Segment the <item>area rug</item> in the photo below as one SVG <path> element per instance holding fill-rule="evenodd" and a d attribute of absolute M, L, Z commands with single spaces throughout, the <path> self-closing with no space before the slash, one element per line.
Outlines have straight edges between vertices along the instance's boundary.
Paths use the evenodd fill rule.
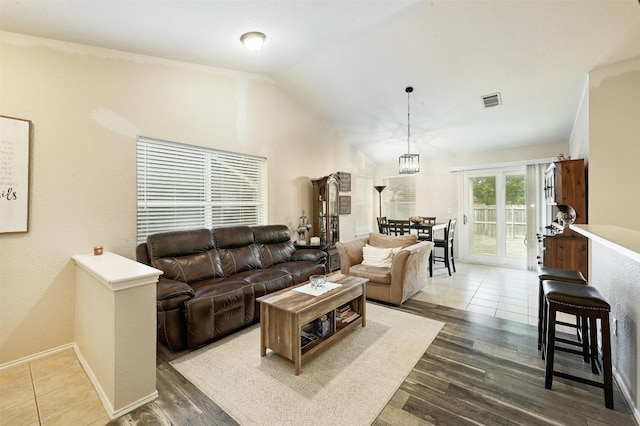
<path fill-rule="evenodd" d="M 326 425 L 331 424 L 370 425 L 380 413 L 442 328 L 443 323 L 373 304 L 368 302 L 366 328 L 359 327 L 303 365 L 299 376 L 295 376 L 293 363 L 268 350 L 265 357 L 260 357 L 260 333 L 258 324 L 175 360 L 170 364 L 241 425 Z"/>

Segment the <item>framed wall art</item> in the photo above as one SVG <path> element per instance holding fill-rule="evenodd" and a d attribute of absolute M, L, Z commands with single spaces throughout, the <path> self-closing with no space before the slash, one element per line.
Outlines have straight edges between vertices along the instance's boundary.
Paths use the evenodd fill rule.
<path fill-rule="evenodd" d="M 31 121 L 4 116 L 0 116 L 0 233 L 27 232 L 28 226 L 30 143 L 30 137 Z"/>
<path fill-rule="evenodd" d="M 351 214 L 351 196 L 339 196 L 339 213 L 340 215 Z"/>
<path fill-rule="evenodd" d="M 342 192 L 350 192 L 351 190 L 351 175 L 350 173 L 342 172 L 338 172 L 339 177 L 340 175 L 339 184 L 339 191 Z"/>

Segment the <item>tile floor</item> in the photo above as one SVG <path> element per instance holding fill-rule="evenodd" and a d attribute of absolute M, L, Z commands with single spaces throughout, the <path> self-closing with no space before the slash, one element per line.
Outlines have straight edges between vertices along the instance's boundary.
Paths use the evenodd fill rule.
<path fill-rule="evenodd" d="M 69 348 L 42 358 L 0 370 L 0 425 L 35 425 L 106 425 L 110 420 L 93 386 L 77 358 L 73 349 Z"/>
<path fill-rule="evenodd" d="M 537 326 L 538 320 L 538 297 L 539 285 L 537 272 L 531 271 L 486 265 L 456 262 L 456 272 L 450 277 L 446 269 L 441 267 L 434 269 L 434 275 L 421 292 L 413 298 L 453 308 L 475 312 Z M 575 317 L 560 313 L 559 320 L 570 322 L 575 322 Z M 559 326 L 557 330 L 573 333 L 571 329 Z"/>

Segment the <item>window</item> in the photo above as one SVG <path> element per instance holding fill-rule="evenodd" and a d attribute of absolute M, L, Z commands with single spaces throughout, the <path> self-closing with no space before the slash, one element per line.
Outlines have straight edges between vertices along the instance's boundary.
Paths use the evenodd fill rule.
<path fill-rule="evenodd" d="M 372 213 L 372 199 L 373 181 L 371 177 L 359 176 L 355 176 L 355 227 L 355 232 L 356 236 L 367 234 L 371 231 L 371 225 L 373 220 Z"/>
<path fill-rule="evenodd" d="M 254 225 L 267 224 L 267 161 L 263 158 L 141 137 L 137 141 L 137 243 L 145 242 L 148 235 L 164 231 L 236 225 Z"/>
<path fill-rule="evenodd" d="M 383 213 L 387 218 L 394 219 L 406 219 L 415 215 L 416 201 L 416 189 L 415 191 L 416 182 L 415 175 L 409 175 L 407 176 L 401 176 L 384 178 L 383 183 L 386 187 L 382 194 L 383 198 Z"/>

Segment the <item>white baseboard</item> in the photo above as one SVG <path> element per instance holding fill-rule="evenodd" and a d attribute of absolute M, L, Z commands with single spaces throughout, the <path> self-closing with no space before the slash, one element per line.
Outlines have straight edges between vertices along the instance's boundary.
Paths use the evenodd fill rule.
<path fill-rule="evenodd" d="M 50 349 L 22 358 L 0 365 L 0 370 L 9 368 L 39 359 L 68 349 L 72 347 L 77 354 L 74 342 L 54 348 Z"/>
<path fill-rule="evenodd" d="M 156 399 L 158 396 L 157 390 L 150 394 L 128 405 L 117 410 L 115 410 L 100 383 L 93 372 L 91 368 L 81 353 L 78 347 L 74 343 L 73 345 L 74 350 L 79 361 L 94 387 L 102 403 L 104 408 L 111 420 L 113 420 L 127 413 Z"/>
<path fill-rule="evenodd" d="M 624 382 L 619 374 L 615 368 L 613 368 L 613 377 L 616 382 L 617 383 L 622 395 L 629 406 L 633 415 L 636 424 L 640 426 L 640 412 L 638 408 L 635 404 L 632 398 L 630 393 L 624 384 Z"/>
<path fill-rule="evenodd" d="M 157 391 L 134 402 L 122 408 L 115 410 L 110 402 L 98 380 L 85 359 L 74 342 L 22 358 L 0 365 L 0 370 L 6 369 L 37 360 L 68 349 L 73 349 L 81 365 L 96 391 L 100 399 L 107 414 L 111 420 L 115 419 L 129 412 L 154 400 L 158 397 Z"/>

